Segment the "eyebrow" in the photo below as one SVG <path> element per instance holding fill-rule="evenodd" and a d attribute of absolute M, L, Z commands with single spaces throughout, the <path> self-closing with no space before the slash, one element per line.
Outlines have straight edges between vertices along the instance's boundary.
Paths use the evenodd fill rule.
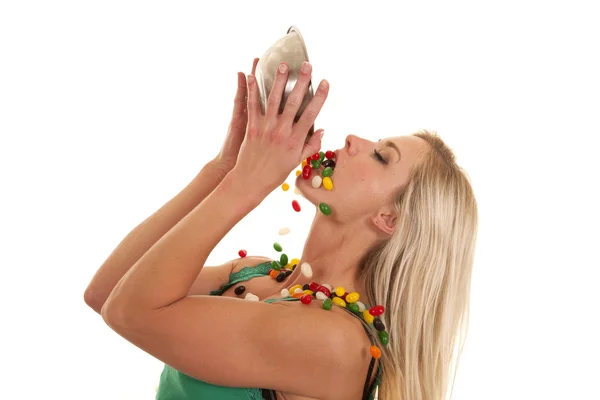
<path fill-rule="evenodd" d="M 401 161 L 401 153 L 399 149 L 395 143 L 388 140 L 382 143 L 387 147 L 390 147 L 394 149 L 398 154 L 399 158 L 398 162 Z M 381 140 L 382 139 L 378 140 L 381 141 Z"/>

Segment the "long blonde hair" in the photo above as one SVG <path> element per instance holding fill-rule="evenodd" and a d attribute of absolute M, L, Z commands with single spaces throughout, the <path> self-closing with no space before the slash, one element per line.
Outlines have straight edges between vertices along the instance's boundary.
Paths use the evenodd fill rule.
<path fill-rule="evenodd" d="M 413 134 L 427 141 L 431 151 L 424 153 L 411 172 L 409 182 L 400 190 L 394 202 L 398 216 L 396 230 L 390 239 L 370 251 L 363 260 L 360 278 L 364 280 L 369 304 L 383 304 L 386 312 L 381 317 L 389 334 L 388 346 L 381 346 L 382 356 L 379 360 L 382 375 L 378 390 L 378 400 L 443 400 L 448 398 L 450 378 L 453 370 L 452 388 L 467 332 L 468 324 L 471 279 L 478 220 L 477 204 L 468 176 L 456 163 L 454 154 L 435 132 L 423 131 Z"/>

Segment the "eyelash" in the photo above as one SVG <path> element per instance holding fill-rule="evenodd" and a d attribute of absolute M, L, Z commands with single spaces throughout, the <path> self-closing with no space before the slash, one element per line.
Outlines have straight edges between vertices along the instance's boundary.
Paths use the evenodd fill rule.
<path fill-rule="evenodd" d="M 387 162 L 375 148 L 374 150 L 374 154 L 377 159 L 383 164 L 387 164 Z"/>

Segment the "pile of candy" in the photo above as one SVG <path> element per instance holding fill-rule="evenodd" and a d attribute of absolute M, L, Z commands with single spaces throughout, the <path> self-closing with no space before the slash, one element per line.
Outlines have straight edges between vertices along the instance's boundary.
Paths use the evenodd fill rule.
<path fill-rule="evenodd" d="M 302 161 L 302 170 L 296 170 L 296 176 L 302 175 L 303 179 L 308 180 L 313 175 L 313 171 L 323 167 L 321 171 L 321 175 L 316 174 L 312 179 L 312 185 L 316 190 L 322 186 L 327 190 L 332 190 L 334 186 L 333 185 L 332 176 L 336 165 L 335 158 L 335 153 L 332 151 L 321 151 Z M 331 209 L 329 205 L 323 202 L 319 204 L 319 210 L 325 215 L 331 215 Z M 295 199 L 292 203 L 293 209 L 298 213 L 301 209 L 299 204 Z M 289 190 L 289 185 L 285 182 L 281 187 L 285 191 Z"/>

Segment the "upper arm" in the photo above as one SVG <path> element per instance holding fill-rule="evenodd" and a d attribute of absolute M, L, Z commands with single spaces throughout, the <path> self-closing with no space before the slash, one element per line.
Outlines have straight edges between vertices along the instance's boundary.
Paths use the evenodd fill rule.
<path fill-rule="evenodd" d="M 248 257 L 235 259 L 218 266 L 207 266 L 203 267 L 200 273 L 192 285 L 187 295 L 207 295 L 212 291 L 218 288 L 229 281 L 230 274 L 237 271 L 242 266 L 254 266 L 269 260 L 267 257 L 251 256 Z"/>
<path fill-rule="evenodd" d="M 348 379 L 356 369 L 356 363 L 367 359 L 368 346 L 361 346 L 365 338 L 360 325 L 352 324 L 353 320 L 334 311 L 325 311 L 315 304 L 308 306 L 289 306 L 250 301 L 226 297 L 200 296 L 190 296 L 161 309 L 123 320 L 128 322 L 121 324 L 117 321 L 107 321 L 112 328 L 132 343 L 165 363 L 187 375 L 211 384 L 225 386 L 267 388 L 310 397 L 327 398 L 347 398 L 348 391 L 355 395 L 356 386 L 348 383 Z"/>

